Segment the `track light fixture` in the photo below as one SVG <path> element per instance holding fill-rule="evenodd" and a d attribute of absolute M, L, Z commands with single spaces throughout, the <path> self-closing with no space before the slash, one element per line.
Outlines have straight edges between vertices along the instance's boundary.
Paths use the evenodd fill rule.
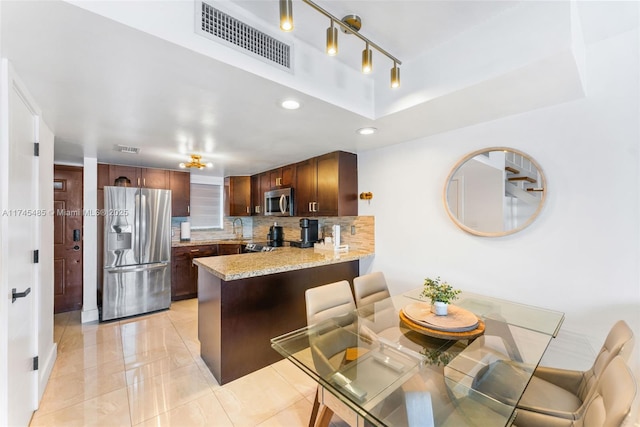
<path fill-rule="evenodd" d="M 331 27 L 327 28 L 327 32 L 326 51 L 329 56 L 333 56 L 337 55 L 338 51 L 338 29 L 334 26 L 334 22 L 335 21 L 331 20 Z"/>
<path fill-rule="evenodd" d="M 293 30 L 292 4 L 292 0 L 279 0 L 280 10 L 280 27 L 282 31 L 289 32 Z"/>
<path fill-rule="evenodd" d="M 400 86 L 400 72 L 399 65 L 403 64 L 399 60 L 358 32 L 361 26 L 361 19 L 356 15 L 349 15 L 341 20 L 310 0 L 301 0 L 317 11 L 330 19 L 331 24 L 327 31 L 326 51 L 328 55 L 333 56 L 337 54 L 338 50 L 338 34 L 337 29 L 334 24 L 342 28 L 342 31 L 348 34 L 353 34 L 365 42 L 365 48 L 362 54 L 362 72 L 366 74 L 370 73 L 373 68 L 373 59 L 372 48 L 383 54 L 393 62 L 393 66 L 391 69 L 391 79 L 390 83 L 392 88 L 396 88 Z M 292 0 L 279 0 L 280 10 L 280 28 L 284 31 L 289 31 L 293 30 L 292 4 Z"/>

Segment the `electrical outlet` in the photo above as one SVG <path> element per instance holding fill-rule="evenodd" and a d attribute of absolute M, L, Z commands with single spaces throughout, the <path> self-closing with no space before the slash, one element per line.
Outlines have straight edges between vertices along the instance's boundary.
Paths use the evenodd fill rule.
<path fill-rule="evenodd" d="M 351 235 L 355 235 L 356 233 L 356 227 L 355 225 L 351 225 Z"/>

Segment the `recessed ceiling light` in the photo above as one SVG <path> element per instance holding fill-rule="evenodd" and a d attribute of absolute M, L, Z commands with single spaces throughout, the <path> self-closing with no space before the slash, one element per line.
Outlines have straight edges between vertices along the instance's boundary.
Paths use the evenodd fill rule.
<path fill-rule="evenodd" d="M 377 132 L 377 129 L 374 127 L 364 127 L 366 128 L 361 128 L 356 131 L 358 134 L 363 135 L 369 135 L 373 134 Z"/>
<path fill-rule="evenodd" d="M 289 99 L 290 100 L 284 100 L 281 104 L 282 108 L 284 108 L 290 110 L 294 110 L 299 108 L 300 107 L 300 103 L 297 101 Z"/>

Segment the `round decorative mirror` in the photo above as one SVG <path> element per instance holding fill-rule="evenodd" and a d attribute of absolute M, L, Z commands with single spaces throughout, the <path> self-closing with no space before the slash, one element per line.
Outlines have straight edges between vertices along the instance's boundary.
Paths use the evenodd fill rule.
<path fill-rule="evenodd" d="M 532 223 L 542 208 L 546 193 L 546 182 L 540 166 L 526 154 L 512 148 L 495 147 L 474 152 L 466 156 L 454 166 L 445 186 L 444 201 L 449 216 L 462 229 L 472 234 L 482 236 L 503 236 L 517 232 Z"/>

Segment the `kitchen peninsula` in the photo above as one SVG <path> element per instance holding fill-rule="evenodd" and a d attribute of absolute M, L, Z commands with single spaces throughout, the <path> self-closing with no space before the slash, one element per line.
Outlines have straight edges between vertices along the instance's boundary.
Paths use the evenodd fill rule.
<path fill-rule="evenodd" d="M 341 280 L 351 280 L 359 274 L 359 260 L 374 256 L 374 252 L 370 250 L 351 250 L 345 253 L 288 247 L 281 247 L 269 252 L 199 258 L 192 261 L 199 267 L 198 278 L 198 335 L 201 345 L 201 356 L 220 384 L 224 384 L 277 361 L 283 358 L 271 348 L 270 339 L 296 329 L 306 326 L 305 291 L 310 288 Z"/>

